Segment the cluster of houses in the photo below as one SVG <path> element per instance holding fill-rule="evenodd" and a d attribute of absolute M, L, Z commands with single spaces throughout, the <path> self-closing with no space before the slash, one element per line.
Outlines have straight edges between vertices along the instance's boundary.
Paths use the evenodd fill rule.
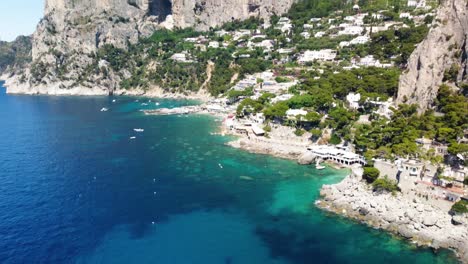
<path fill-rule="evenodd" d="M 378 159 L 374 159 L 374 166 L 379 170 L 381 175 L 384 175 L 395 181 L 399 182 L 399 185 L 405 187 L 417 185 L 426 186 L 425 190 L 428 199 L 443 199 L 454 202 L 463 197 L 468 197 L 468 188 L 463 183 L 464 179 L 468 176 L 468 168 L 461 166 L 444 166 L 440 167 L 429 162 L 412 159 L 405 159 L 401 158 L 393 162 L 388 160 Z"/>
<path fill-rule="evenodd" d="M 371 41 L 371 34 L 393 28 L 409 27 L 404 22 L 398 21 L 386 21 L 384 10 L 373 13 L 361 13 L 358 4 L 353 7 L 355 14 L 343 17 L 337 12 L 336 17 L 320 18 L 312 18 L 302 25 L 304 31 L 299 34 L 304 39 L 328 37 L 333 38 L 342 36 L 350 39 L 340 42 L 336 49 L 303 50 L 299 53 L 290 45 L 284 46 L 280 40 L 266 36 L 263 29 L 250 30 L 246 29 L 240 29 L 233 31 L 219 30 L 214 32 L 216 39 L 211 39 L 206 36 L 187 38 L 183 41 L 192 43 L 201 50 L 225 48 L 234 45 L 238 50 L 232 54 L 234 58 L 247 58 L 251 56 L 246 50 L 262 49 L 265 53 L 265 58 L 269 58 L 273 52 L 280 55 L 273 62 L 283 64 L 294 60 L 301 64 L 306 64 L 312 62 L 332 62 L 337 64 L 342 61 L 338 60 L 341 50 L 356 45 L 365 45 Z M 392 67 L 393 63 L 382 62 L 369 55 L 361 58 L 357 57 L 352 59 L 350 66 L 342 67 L 346 70 L 363 67 L 379 67 L 383 68 Z M 294 25 L 289 17 L 280 17 L 275 26 L 285 37 L 287 43 L 291 43 Z M 421 23 L 427 15 L 434 15 L 431 13 L 413 14 L 409 12 L 403 12 L 399 14 L 399 18 L 413 20 L 416 24 Z M 196 61 L 188 52 L 174 54 L 171 59 L 178 62 L 189 63 Z M 407 7 L 426 10 L 431 8 L 425 0 L 408 0 Z"/>

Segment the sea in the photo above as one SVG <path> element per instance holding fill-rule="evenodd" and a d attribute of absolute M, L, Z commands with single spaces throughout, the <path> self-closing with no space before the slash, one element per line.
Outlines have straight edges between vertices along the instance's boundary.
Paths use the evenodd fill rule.
<path fill-rule="evenodd" d="M 195 101 L 125 97 L 85 97 L 8 95 L 0 82 L 0 263 L 129 263 L 196 264 L 379 263 L 458 263 L 453 254 L 445 249 L 435 252 L 427 248 L 418 248 L 410 243 L 364 225 L 320 210 L 314 205 L 322 185 L 337 183 L 350 172 L 330 168 L 318 172 L 313 166 L 301 166 L 292 161 L 254 154 L 231 148 L 225 144 L 234 138 L 216 134 L 221 120 L 207 115 L 171 116 L 145 116 L 141 110 L 197 104 Z M 133 129 L 144 129 L 140 133 Z"/>

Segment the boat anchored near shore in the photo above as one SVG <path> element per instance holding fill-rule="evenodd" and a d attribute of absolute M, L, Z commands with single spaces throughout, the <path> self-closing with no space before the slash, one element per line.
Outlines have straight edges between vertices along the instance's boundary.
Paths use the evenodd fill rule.
<path fill-rule="evenodd" d="M 326 168 L 326 167 L 320 164 L 320 160 L 318 159 L 317 159 L 315 167 L 317 170 L 322 170 Z"/>

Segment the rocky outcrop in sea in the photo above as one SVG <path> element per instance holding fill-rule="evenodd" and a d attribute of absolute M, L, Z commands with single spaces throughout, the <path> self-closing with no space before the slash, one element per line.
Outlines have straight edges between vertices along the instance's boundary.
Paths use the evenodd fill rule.
<path fill-rule="evenodd" d="M 370 226 L 380 229 L 386 230 L 392 233 L 410 240 L 421 246 L 427 246 L 435 249 L 442 248 L 451 249 L 455 251 L 463 263 L 468 263 L 468 215 L 453 217 L 437 208 L 422 203 L 415 199 L 409 199 L 401 194 L 381 193 L 373 192 L 370 187 L 357 176 L 351 175 L 346 178 L 340 183 L 333 185 L 324 185 L 321 190 L 322 199 L 316 202 L 317 206 L 325 210 L 339 214 L 362 222 Z"/>

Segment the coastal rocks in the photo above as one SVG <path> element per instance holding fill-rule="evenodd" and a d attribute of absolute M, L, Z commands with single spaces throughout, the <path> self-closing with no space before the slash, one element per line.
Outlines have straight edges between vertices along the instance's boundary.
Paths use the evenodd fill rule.
<path fill-rule="evenodd" d="M 369 214 L 369 210 L 365 208 L 361 207 L 360 209 L 359 207 L 359 214 L 363 216 L 367 216 L 365 215 Z"/>
<path fill-rule="evenodd" d="M 461 225 L 466 224 L 468 223 L 467 219 L 468 218 L 460 215 L 454 215 L 451 220 L 452 224 L 457 225 Z"/>
<path fill-rule="evenodd" d="M 409 58 L 408 69 L 400 76 L 397 103 L 417 104 L 419 107 L 419 111 L 423 111 L 432 105 L 437 95 L 438 90 L 444 79 L 444 73 L 454 65 L 460 69 L 456 82 L 466 81 L 468 78 L 468 65 L 466 56 L 460 56 L 456 54 L 468 54 L 468 48 L 467 42 L 468 34 L 468 13 L 466 5 L 466 0 L 445 0 L 442 4 L 437 13 L 436 18 L 426 38 L 416 49 Z"/>
<path fill-rule="evenodd" d="M 409 239 L 413 237 L 413 231 L 410 231 L 412 230 L 406 227 L 402 227 L 398 230 L 398 234 L 405 238 Z"/>
<path fill-rule="evenodd" d="M 315 160 L 316 158 L 314 154 L 308 151 L 307 151 L 299 157 L 298 163 L 302 165 L 308 165 L 312 164 Z"/>
<path fill-rule="evenodd" d="M 401 194 L 394 196 L 389 193 L 377 194 L 370 189 L 367 184 L 362 181 L 358 178 L 350 175 L 341 182 L 333 185 L 324 185 L 320 192 L 322 197 L 320 203 L 316 203 L 317 207 L 363 222 L 373 227 L 383 229 L 413 241 L 418 245 L 423 246 L 428 246 L 434 248 L 446 248 L 455 250 L 464 264 L 468 262 L 468 224 L 467 217 L 463 216 L 451 216 L 445 211 L 431 205 L 426 205 Z"/>
<path fill-rule="evenodd" d="M 423 220 L 423 224 L 426 226 L 432 226 L 436 225 L 437 221 L 437 217 L 434 215 L 429 215 L 425 216 Z"/>

